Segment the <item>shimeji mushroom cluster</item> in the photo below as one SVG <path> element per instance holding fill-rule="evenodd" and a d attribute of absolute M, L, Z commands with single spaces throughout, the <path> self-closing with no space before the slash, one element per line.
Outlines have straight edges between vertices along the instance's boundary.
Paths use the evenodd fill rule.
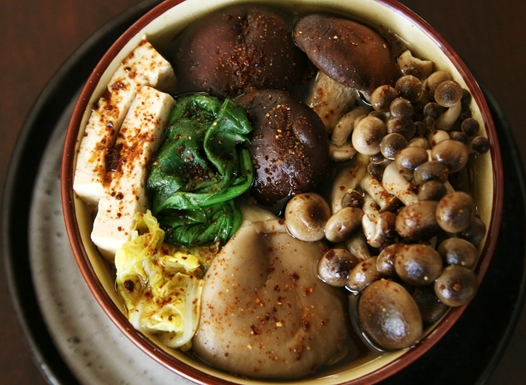
<path fill-rule="evenodd" d="M 351 313 L 371 344 L 382 351 L 412 346 L 421 339 L 424 326 L 438 321 L 449 308 L 466 304 L 475 296 L 478 283 L 474 269 L 478 259 L 477 247 L 485 236 L 485 225 L 476 214 L 475 202 L 469 192 L 468 162 L 472 153 L 483 154 L 489 150 L 489 141 L 480 131 L 479 122 L 471 116 L 471 93 L 453 79 L 450 73 L 434 69 L 434 62 L 413 57 L 411 51 L 405 51 L 398 59 L 401 75 L 394 86 L 384 85 L 376 88 L 365 103 L 356 103 L 356 95 L 322 75 L 317 76 L 325 89 L 324 110 L 342 111 L 342 107 L 354 103 L 354 107 L 333 123 L 324 122 L 330 137 L 330 155 L 340 166 L 328 194 L 305 193 L 297 195 L 290 200 L 285 209 L 285 224 L 293 236 L 306 241 L 327 240 L 331 247 L 319 262 L 319 278 L 328 284 L 347 288 L 351 300 Z"/>

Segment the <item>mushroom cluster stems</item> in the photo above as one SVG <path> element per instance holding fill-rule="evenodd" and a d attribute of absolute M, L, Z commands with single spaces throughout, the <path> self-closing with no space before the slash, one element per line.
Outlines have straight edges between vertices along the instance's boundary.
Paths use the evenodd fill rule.
<path fill-rule="evenodd" d="M 378 206 L 380 212 L 389 211 L 393 211 L 395 207 L 397 207 L 399 203 L 399 199 L 387 191 L 382 183 L 377 179 L 368 173 L 361 179 L 360 186 L 366 194 L 367 194 L 371 197 Z"/>
<path fill-rule="evenodd" d="M 395 163 L 391 162 L 385 169 L 382 178 L 382 183 L 387 192 L 395 196 L 406 206 L 410 205 L 418 201 L 418 196 L 413 190 L 412 184 L 402 175 L 396 167 Z"/>
<path fill-rule="evenodd" d="M 394 229 L 396 217 L 396 214 L 386 211 L 381 213 L 378 209 L 377 205 L 374 200 L 370 195 L 366 194 L 365 193 L 363 209 L 364 214 L 362 218 L 362 227 L 367 243 L 374 248 L 383 248 L 387 243 L 390 235 Z"/>
<path fill-rule="evenodd" d="M 418 79 L 423 80 L 429 76 L 434 70 L 434 65 L 433 61 L 427 60 L 423 60 L 419 58 L 413 56 L 410 50 L 406 50 L 398 57 L 397 62 L 400 68 L 401 72 L 405 75 L 412 75 L 418 78 Z"/>
<path fill-rule="evenodd" d="M 332 133 L 340 119 L 345 113 L 357 100 L 358 96 L 357 92 L 354 88 L 348 87 L 332 79 L 319 70 L 308 95 L 306 102 L 318 115 L 321 119 L 328 133 Z"/>
<path fill-rule="evenodd" d="M 332 185 L 329 198 L 332 214 L 338 212 L 342 207 L 342 197 L 348 192 L 354 190 L 359 186 L 360 182 L 367 172 L 366 168 L 370 158 L 361 154 L 356 154 L 346 167 L 341 170 L 336 176 Z"/>
<path fill-rule="evenodd" d="M 461 112 L 462 106 L 460 101 L 454 105 L 445 110 L 436 121 L 435 124 L 436 129 L 440 130 L 449 131 L 452 127 L 459 117 Z"/>
<path fill-rule="evenodd" d="M 333 129 L 330 141 L 330 155 L 333 160 L 338 161 L 345 161 L 350 159 L 356 155 L 357 151 L 349 140 L 349 138 L 354 128 L 357 119 L 368 114 L 371 110 L 370 108 L 362 107 L 357 107 L 344 114 Z"/>

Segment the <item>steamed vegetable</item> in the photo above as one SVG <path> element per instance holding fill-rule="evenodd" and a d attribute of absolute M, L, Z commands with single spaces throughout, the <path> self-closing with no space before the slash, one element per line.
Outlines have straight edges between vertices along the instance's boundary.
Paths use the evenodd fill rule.
<path fill-rule="evenodd" d="M 236 232 L 241 222 L 241 214 L 232 200 L 247 191 L 253 181 L 253 169 L 250 151 L 243 145 L 249 142 L 247 135 L 252 129 L 247 117 L 244 107 L 227 98 L 224 102 L 207 94 L 195 94 L 178 98 L 170 119 L 170 123 L 165 140 L 151 169 L 147 184 L 147 190 L 152 206 L 152 212 L 158 219 L 170 242 L 185 245 L 198 245 L 218 241 L 226 241 Z"/>
<path fill-rule="evenodd" d="M 149 210 L 146 214 L 138 214 L 136 226 L 129 241 L 117 252 L 115 258 L 117 290 L 123 299 L 131 323 L 136 329 L 149 334 L 156 334 L 166 346 L 188 350 L 191 346 L 191 340 L 197 328 L 199 319 L 204 270 L 198 257 L 192 254 L 179 251 L 173 246 L 164 243 L 164 232 Z"/>

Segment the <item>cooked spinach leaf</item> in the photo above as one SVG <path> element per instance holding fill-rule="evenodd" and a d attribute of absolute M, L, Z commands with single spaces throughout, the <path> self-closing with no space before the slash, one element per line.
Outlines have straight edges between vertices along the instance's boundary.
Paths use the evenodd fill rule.
<path fill-rule="evenodd" d="M 195 94 L 178 98 L 171 114 L 169 127 L 164 141 L 152 166 L 147 182 L 147 189 L 153 212 L 166 232 L 167 238 L 173 242 L 188 245 L 195 245 L 218 241 L 226 241 L 238 230 L 241 221 L 239 210 L 232 200 L 247 191 L 253 180 L 253 169 L 251 156 L 245 145 L 248 141 L 248 135 L 252 128 L 248 120 L 244 107 L 229 99 L 223 101 L 206 94 Z"/>

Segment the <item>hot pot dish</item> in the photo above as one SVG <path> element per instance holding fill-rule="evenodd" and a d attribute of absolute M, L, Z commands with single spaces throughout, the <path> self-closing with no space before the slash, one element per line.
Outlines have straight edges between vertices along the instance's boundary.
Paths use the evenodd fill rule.
<path fill-rule="evenodd" d="M 186 377 L 199 382 L 320 381 L 342 383 L 379 380 L 415 360 L 442 336 L 475 296 L 496 242 L 502 193 L 499 151 L 492 121 L 478 85 L 449 46 L 437 44 L 434 30 L 403 7 L 388 1 L 296 1 L 286 6 L 279 2 L 205 1 L 166 1 L 150 12 L 116 42 L 99 64 L 81 93 L 68 130 L 63 167 L 64 212 L 72 246 L 84 277 L 98 301 L 123 332 L 155 359 Z"/>

